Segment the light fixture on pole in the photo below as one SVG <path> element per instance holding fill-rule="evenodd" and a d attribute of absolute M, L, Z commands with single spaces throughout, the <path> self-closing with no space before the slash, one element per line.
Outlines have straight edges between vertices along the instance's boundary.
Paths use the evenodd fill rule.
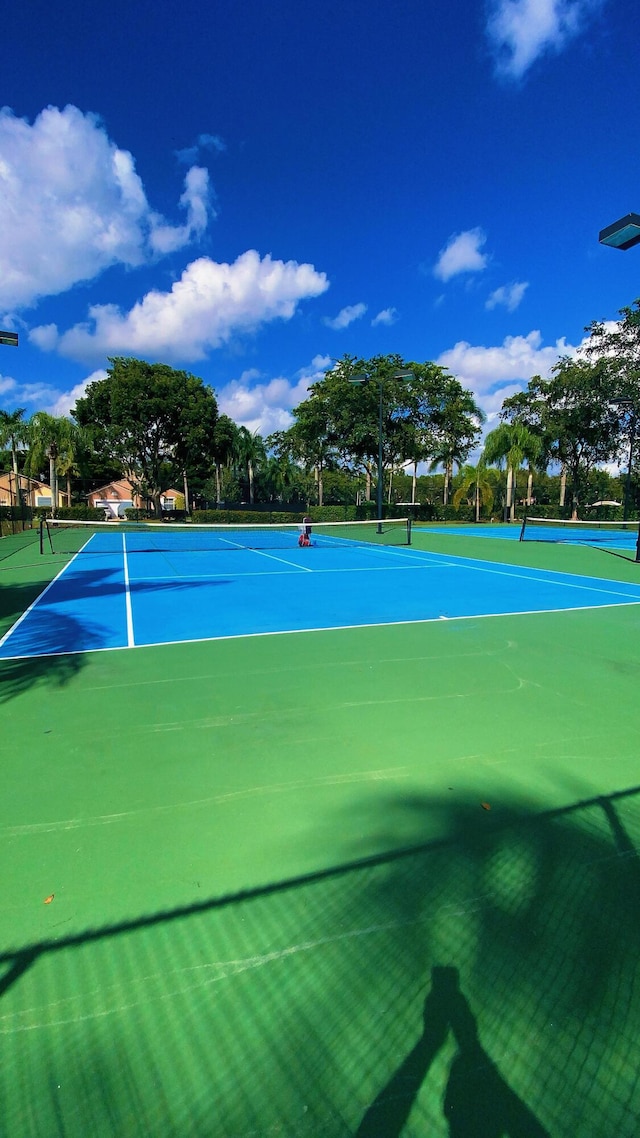
<path fill-rule="evenodd" d="M 599 242 L 615 248 L 626 250 L 640 243 L 640 215 L 633 213 L 629 213 L 622 218 L 601 230 L 599 234 Z"/>
<path fill-rule="evenodd" d="M 361 373 L 349 377 L 348 382 L 355 385 L 362 385 L 372 382 L 377 382 L 379 387 L 379 408 L 378 441 L 377 494 L 377 533 L 382 533 L 383 499 L 383 441 L 384 437 L 383 408 L 383 387 L 385 379 L 395 379 L 406 380 L 414 378 L 414 373 L 406 368 L 395 372 L 388 376 L 375 375 L 371 376 Z"/>

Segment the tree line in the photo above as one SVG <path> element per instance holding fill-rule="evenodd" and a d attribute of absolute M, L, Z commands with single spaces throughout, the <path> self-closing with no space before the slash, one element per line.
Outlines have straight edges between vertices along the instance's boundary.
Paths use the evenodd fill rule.
<path fill-rule="evenodd" d="M 504 400 L 497 426 L 487 434 L 477 464 L 470 466 L 467 459 L 479 446 L 485 418 L 472 393 L 444 367 L 432 362 L 407 361 L 395 354 L 364 359 L 345 355 L 309 388 L 307 397 L 292 411 L 292 426 L 263 438 L 219 412 L 215 392 L 198 377 L 162 364 L 124 357 L 110 358 L 106 378 L 90 383 L 68 417 L 57 418 L 41 411 L 26 420 L 24 409 L 0 412 L 0 448 L 14 477 L 18 505 L 21 473 L 37 478 L 47 471 L 54 503 L 61 480 L 69 506 L 98 485 L 124 475 L 158 515 L 162 490 L 180 486 L 186 508 L 234 500 L 251 504 L 300 501 L 321 506 L 328 501 L 371 501 L 381 456 L 385 503 L 420 502 L 434 493 L 434 480 L 418 470 L 437 471 L 441 507 L 472 506 L 476 519 L 491 513 L 497 496 L 507 518 L 514 518 L 517 501 L 531 505 L 550 468 L 558 472 L 558 504 L 576 515 L 600 483 L 600 493 L 615 492 L 603 482 L 606 464 L 623 463 L 629 469 L 624 481 L 625 515 L 638 509 L 636 436 L 640 407 L 640 300 L 635 301 L 614 324 L 591 323 L 584 353 L 559 358 L 548 379 L 533 375 L 525 390 Z"/>

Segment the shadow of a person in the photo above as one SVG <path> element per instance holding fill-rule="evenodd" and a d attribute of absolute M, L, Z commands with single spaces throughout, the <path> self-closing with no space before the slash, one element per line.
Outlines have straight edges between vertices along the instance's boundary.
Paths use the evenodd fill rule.
<path fill-rule="evenodd" d="M 453 967 L 433 967 L 431 988 L 424 1003 L 423 1034 L 363 1116 L 354 1138 L 400 1138 L 420 1089 L 435 1058 L 451 1030 L 459 1050 L 452 1063 L 444 1098 L 443 1110 L 449 1126 L 450 1138 L 550 1138 L 548 1132 L 504 1080 L 479 1042 L 476 1020 L 459 988 L 459 971 Z"/>
<path fill-rule="evenodd" d="M 423 1033 L 414 1047 L 366 1112 L 354 1138 L 399 1138 L 408 1118 L 418 1093 L 435 1057 L 447 1038 L 449 1028 L 448 1015 L 452 987 L 456 991 L 458 974 L 455 968 L 433 967 L 432 972 L 432 987 L 425 1000 L 423 1016 Z"/>
<path fill-rule="evenodd" d="M 452 1063 L 444 1099 L 444 1113 L 449 1125 L 449 1138 L 549 1138 L 549 1134 L 526 1105 L 507 1084 L 479 1042 L 477 1024 L 465 997 L 457 987 L 452 993 L 448 1014 L 449 1023 L 458 1047 L 458 1052 Z"/>

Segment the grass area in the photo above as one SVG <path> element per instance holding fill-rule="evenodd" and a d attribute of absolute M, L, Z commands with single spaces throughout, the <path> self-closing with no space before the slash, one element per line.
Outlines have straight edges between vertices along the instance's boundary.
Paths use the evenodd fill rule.
<path fill-rule="evenodd" d="M 640 605 L 614 608 L 233 640 L 0 663 L 3 757 L 0 833 L 4 872 L 0 1023 L 6 1051 L 0 1082 L 7 1134 L 21 1136 L 302 1136 L 488 1138 L 503 1131 L 566 1138 L 635 1135 L 640 1106 L 634 1050 L 640 1019 L 637 960 L 640 816 L 637 767 Z M 416 533 L 416 544 L 434 551 L 637 582 L 640 567 L 592 549 L 511 543 Z M 4 617 L 43 584 L 41 564 L 0 575 Z"/>

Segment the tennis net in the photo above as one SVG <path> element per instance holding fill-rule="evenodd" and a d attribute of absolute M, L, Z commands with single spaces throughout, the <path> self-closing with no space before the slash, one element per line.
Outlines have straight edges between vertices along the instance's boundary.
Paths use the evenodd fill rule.
<path fill-rule="evenodd" d="M 376 521 L 254 524 L 203 524 L 187 523 L 87 522 L 58 519 L 42 519 L 40 545 L 42 554 L 109 554 L 125 551 L 129 554 L 155 552 L 202 552 L 242 550 L 297 549 L 304 530 L 309 530 L 309 542 L 312 547 L 328 547 L 411 545 L 411 521 L 405 518 Z"/>
<path fill-rule="evenodd" d="M 594 544 L 614 548 L 634 548 L 638 539 L 639 521 L 603 521 L 526 517 L 523 522 L 520 537 L 521 541 L 529 540 L 562 543 Z"/>

